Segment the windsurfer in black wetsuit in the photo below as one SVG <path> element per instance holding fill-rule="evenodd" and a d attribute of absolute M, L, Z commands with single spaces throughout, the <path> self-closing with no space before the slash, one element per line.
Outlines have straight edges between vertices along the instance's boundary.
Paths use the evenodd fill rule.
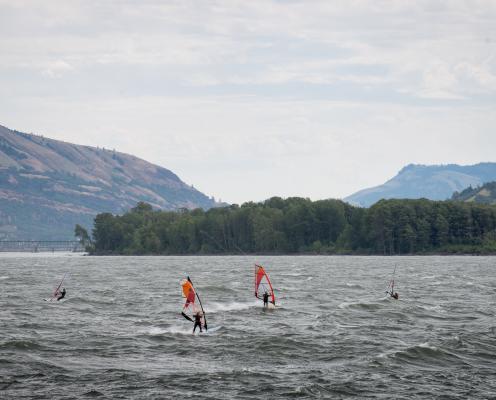
<path fill-rule="evenodd" d="M 200 312 L 197 312 L 194 316 L 194 323 L 193 334 L 194 334 L 197 327 L 199 327 L 201 333 L 202 331 L 203 333 L 202 329 L 202 324 L 201 320 L 202 316 Z"/>
<path fill-rule="evenodd" d="M 395 299 L 398 300 L 399 298 L 399 296 L 397 292 L 394 292 L 394 294 L 391 290 L 390 296 Z"/>
<path fill-rule="evenodd" d="M 265 292 L 263 296 L 263 304 L 264 308 L 267 308 L 268 306 L 269 295 L 268 292 Z"/>
<path fill-rule="evenodd" d="M 64 287 L 60 293 L 59 297 L 57 297 L 57 301 L 59 301 L 65 297 L 66 293 L 66 289 Z"/>

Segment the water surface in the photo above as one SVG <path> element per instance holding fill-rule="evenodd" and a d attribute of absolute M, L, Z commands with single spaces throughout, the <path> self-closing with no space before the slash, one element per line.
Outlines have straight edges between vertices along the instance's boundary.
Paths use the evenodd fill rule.
<path fill-rule="evenodd" d="M 175 398 L 217 399 L 360 398 L 440 398 L 496 398 L 496 325 L 495 321 L 496 277 L 493 257 L 91 257 L 72 255 L 39 255 L 0 254 L 0 397 L 49 399 L 56 398 L 146 399 Z M 210 328 L 207 334 L 191 335 L 192 324 L 180 316 L 183 301 L 179 281 L 189 274 L 202 297 Z M 272 279 L 279 307 L 265 312 L 253 295 L 253 262 L 263 263 Z M 67 300 L 59 303 L 43 302 L 67 270 L 70 274 L 66 282 Z M 384 292 L 395 264 L 399 302 L 386 297 Z"/>

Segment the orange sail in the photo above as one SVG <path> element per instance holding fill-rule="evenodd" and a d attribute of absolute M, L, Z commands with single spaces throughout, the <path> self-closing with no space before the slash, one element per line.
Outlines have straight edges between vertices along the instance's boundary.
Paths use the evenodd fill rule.
<path fill-rule="evenodd" d="M 263 266 L 259 265 L 255 265 L 255 297 L 260 298 L 258 299 L 263 299 L 263 295 L 266 293 L 269 295 L 270 301 L 275 306 L 275 296 L 273 288 L 270 280 Z"/>
<path fill-rule="evenodd" d="M 183 308 L 182 315 L 187 319 L 193 322 L 194 320 L 194 316 L 199 312 L 201 313 L 204 327 L 207 329 L 206 317 L 200 298 L 193 285 L 191 280 L 188 276 L 187 278 L 181 281 L 182 291 L 183 297 L 186 299 Z"/>

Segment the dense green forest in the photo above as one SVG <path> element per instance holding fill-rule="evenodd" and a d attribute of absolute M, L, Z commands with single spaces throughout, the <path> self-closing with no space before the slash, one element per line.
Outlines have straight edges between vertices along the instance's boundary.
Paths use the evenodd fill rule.
<path fill-rule="evenodd" d="M 302 198 L 283 199 L 275 197 L 260 203 L 252 202 L 204 211 L 199 209 L 176 212 L 154 211 L 150 205 L 142 202 L 122 216 L 103 213 L 96 216 L 91 238 L 79 225 L 76 230 L 76 236 L 83 240 L 91 254 L 233 254 L 252 253 L 275 254 L 372 254 L 383 255 L 449 253 L 496 253 L 496 206 L 448 201 L 412 200 L 382 200 L 369 208 L 358 208 L 338 200 L 313 201 Z"/>

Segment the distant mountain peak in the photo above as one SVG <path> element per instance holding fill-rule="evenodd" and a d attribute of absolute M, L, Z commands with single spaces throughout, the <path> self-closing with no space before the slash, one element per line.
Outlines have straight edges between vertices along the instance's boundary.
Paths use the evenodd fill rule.
<path fill-rule="evenodd" d="M 422 168 L 422 167 L 426 167 L 426 165 L 420 164 L 416 164 L 410 163 L 402 168 L 398 173 L 399 174 L 405 173 L 412 170 Z"/>
<path fill-rule="evenodd" d="M 409 164 L 402 168 L 397 175 L 381 185 L 359 191 L 345 198 L 349 203 L 361 206 L 368 207 L 381 199 L 398 198 L 425 198 L 433 200 L 445 200 L 451 198 L 453 192 L 462 190 L 471 185 L 476 186 L 496 179 L 496 163 L 488 162 L 484 162 L 476 164 L 463 166 L 456 164 L 433 165 Z"/>

